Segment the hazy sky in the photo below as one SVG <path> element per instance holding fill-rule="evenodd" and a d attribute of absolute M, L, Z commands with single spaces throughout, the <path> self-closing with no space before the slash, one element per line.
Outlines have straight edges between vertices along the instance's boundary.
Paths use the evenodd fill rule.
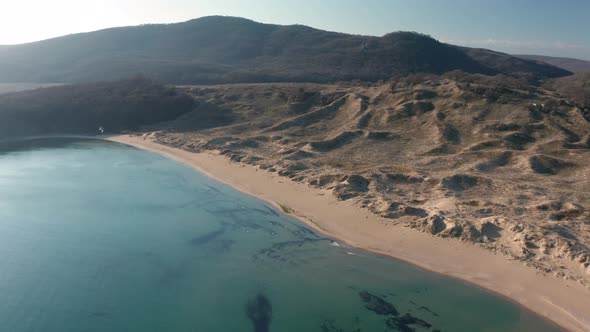
<path fill-rule="evenodd" d="M 430 34 L 439 40 L 468 46 L 489 48 L 511 53 L 526 53 L 576 57 L 590 60 L 590 0 L 425 0 L 275 0 L 202 0 L 0 0 L 0 44 L 13 44 L 34 41 L 72 33 L 89 31 L 116 26 L 177 22 L 208 15 L 223 15 L 240 16 L 267 23 L 290 24 L 299 23 L 327 30 L 379 36 L 391 31 L 408 30 Z"/>

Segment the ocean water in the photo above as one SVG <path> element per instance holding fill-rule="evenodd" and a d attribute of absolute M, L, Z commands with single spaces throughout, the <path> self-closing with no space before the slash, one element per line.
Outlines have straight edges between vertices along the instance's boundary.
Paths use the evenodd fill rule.
<path fill-rule="evenodd" d="M 185 166 L 155 154 L 110 142 L 51 139 L 0 145 L 0 331 L 26 332 L 141 331 L 416 331 L 560 331 L 557 327 L 506 300 L 459 281 L 421 270 L 408 264 L 339 246 L 258 200 L 238 192 Z"/>

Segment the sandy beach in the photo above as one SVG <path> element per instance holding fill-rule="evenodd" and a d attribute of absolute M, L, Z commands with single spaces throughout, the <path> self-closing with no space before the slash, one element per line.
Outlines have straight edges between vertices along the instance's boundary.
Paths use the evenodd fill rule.
<path fill-rule="evenodd" d="M 329 191 L 313 188 L 252 166 L 230 161 L 227 157 L 210 152 L 195 153 L 158 144 L 147 137 L 119 135 L 107 139 L 157 153 L 190 166 L 207 175 L 236 189 L 259 198 L 272 204 L 280 210 L 289 209 L 292 215 L 311 227 L 347 245 L 404 261 L 428 270 L 463 280 L 508 298 L 541 315 L 570 331 L 590 331 L 590 290 L 575 282 L 544 274 L 517 261 L 511 261 L 501 255 L 493 253 L 475 245 L 454 240 L 440 238 L 398 225 L 393 225 L 390 220 L 377 216 L 349 202 L 337 200 Z"/>

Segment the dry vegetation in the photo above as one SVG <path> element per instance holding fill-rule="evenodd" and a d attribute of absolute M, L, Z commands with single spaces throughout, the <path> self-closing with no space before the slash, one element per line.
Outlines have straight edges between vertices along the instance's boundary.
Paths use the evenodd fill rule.
<path fill-rule="evenodd" d="M 575 102 L 583 108 L 588 109 L 590 108 L 590 72 L 586 73 L 582 73 L 553 80 L 551 80 L 546 84 L 546 88 L 555 90 Z"/>
<path fill-rule="evenodd" d="M 185 87 L 198 102 L 199 107 L 158 129 L 157 140 L 161 143 L 193 151 L 218 150 L 235 161 L 257 165 L 262 169 L 328 190 L 342 200 L 350 200 L 390 220 L 438 236 L 470 241 L 510 258 L 520 260 L 540 270 L 589 285 L 590 279 L 590 137 L 590 122 L 582 105 L 562 94 L 544 88 L 529 86 L 523 81 L 500 76 L 493 77 L 453 72 L 443 76 L 415 75 L 390 84 L 374 85 L 254 84 Z"/>
<path fill-rule="evenodd" d="M 521 58 L 540 62 L 550 64 L 557 67 L 570 71 L 574 73 L 579 73 L 590 72 L 590 61 L 572 58 L 556 57 L 547 56 L 531 55 L 514 55 Z"/>

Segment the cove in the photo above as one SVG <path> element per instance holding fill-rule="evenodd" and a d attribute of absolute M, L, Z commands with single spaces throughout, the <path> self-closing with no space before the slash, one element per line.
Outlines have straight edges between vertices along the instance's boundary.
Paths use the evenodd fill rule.
<path fill-rule="evenodd" d="M 335 245 L 333 241 L 309 229 L 296 220 L 277 212 L 265 203 L 213 180 L 188 167 L 155 154 L 112 142 L 71 139 L 43 139 L 0 144 L 0 308 L 3 330 L 16 331 L 370 331 L 561 331 L 558 327 L 510 302 L 473 286 L 398 261 Z"/>

